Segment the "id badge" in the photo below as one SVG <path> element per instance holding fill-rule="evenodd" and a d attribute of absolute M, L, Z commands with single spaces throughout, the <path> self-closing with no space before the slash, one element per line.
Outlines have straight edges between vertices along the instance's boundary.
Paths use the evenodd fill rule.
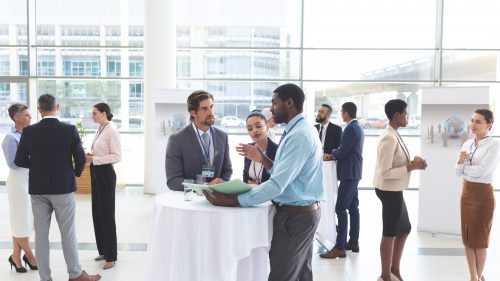
<path fill-rule="evenodd" d="M 203 167 L 202 174 L 204 176 L 208 179 L 213 179 L 215 174 L 215 167 L 213 166 L 204 165 Z"/>

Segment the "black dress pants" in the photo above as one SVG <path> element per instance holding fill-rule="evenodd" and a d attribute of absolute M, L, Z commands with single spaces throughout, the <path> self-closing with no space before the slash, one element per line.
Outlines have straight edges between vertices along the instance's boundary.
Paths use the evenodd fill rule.
<path fill-rule="evenodd" d="M 92 213 L 96 242 L 99 255 L 103 255 L 105 260 L 109 262 L 117 260 L 117 240 L 116 233 L 115 210 L 115 198 L 116 174 L 112 165 L 113 164 L 99 165 L 95 165 L 91 164 L 90 169 L 91 175 L 92 197 Z"/>

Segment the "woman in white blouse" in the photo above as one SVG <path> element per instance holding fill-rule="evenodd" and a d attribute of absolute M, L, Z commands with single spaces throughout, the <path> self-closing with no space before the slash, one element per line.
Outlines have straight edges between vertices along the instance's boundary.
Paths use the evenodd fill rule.
<path fill-rule="evenodd" d="M 482 274 L 484 269 L 495 204 L 495 200 L 491 183 L 499 158 L 500 143 L 489 134 L 494 121 L 493 114 L 489 109 L 477 109 L 472 116 L 470 127 L 474 137 L 463 144 L 461 150 L 456 168 L 456 174 L 463 177 L 463 187 L 461 199 L 461 222 L 462 238 L 465 249 L 471 280 L 485 280 Z"/>
<path fill-rule="evenodd" d="M 87 154 L 87 162 L 91 163 L 90 167 L 92 192 L 92 212 L 95 236 L 99 254 L 95 259 L 96 261 L 105 260 L 104 269 L 108 269 L 113 267 L 117 259 L 117 245 L 115 215 L 115 198 L 116 174 L 112 164 L 116 163 L 121 161 L 121 146 L 119 133 L 110 123 L 113 117 L 109 106 L 105 103 L 99 103 L 93 106 L 92 116 L 93 121 L 99 125 L 98 129 L 92 143 L 92 150 L 91 154 Z"/>

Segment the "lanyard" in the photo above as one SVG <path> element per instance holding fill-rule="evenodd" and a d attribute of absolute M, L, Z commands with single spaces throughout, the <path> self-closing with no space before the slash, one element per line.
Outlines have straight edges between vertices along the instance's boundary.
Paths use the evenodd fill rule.
<path fill-rule="evenodd" d="M 204 155 L 206 159 L 206 163 L 209 164 L 210 164 L 210 154 L 211 140 L 213 136 L 213 129 L 214 128 L 210 127 L 210 136 L 208 144 L 208 151 L 205 151 L 204 143 L 199 132 L 199 130 L 200 129 L 196 128 L 197 136 L 200 142 Z"/>
<path fill-rule="evenodd" d="M 252 160 L 253 164 L 253 168 L 254 174 L 257 179 L 257 180 L 261 181 L 262 179 L 262 173 L 264 165 L 261 164 L 261 165 L 258 175 L 255 167 L 257 162 L 253 161 Z M 266 151 L 263 151 L 264 155 L 266 155 Z"/>
<path fill-rule="evenodd" d="M 97 131 L 93 141 L 92 144 L 92 149 L 96 141 L 104 129 L 109 123 L 110 122 L 108 122 Z"/>
<path fill-rule="evenodd" d="M 472 153 L 472 149 L 474 142 L 474 140 L 471 144 L 469 153 L 470 155 L 470 163 L 472 166 L 472 162 L 475 154 L 479 146 L 479 142 L 478 145 L 478 147 L 477 145 Z M 481 139 L 481 140 L 489 137 L 490 136 L 486 136 Z"/>
<path fill-rule="evenodd" d="M 396 130 L 397 138 L 398 142 L 403 149 L 406 157 L 407 157 L 408 162 L 410 162 L 410 157 L 408 149 L 404 143 L 401 137 L 397 131 Z"/>
<path fill-rule="evenodd" d="M 278 147 L 289 132 L 290 133 L 295 126 L 301 121 L 305 118 L 303 117 L 300 118 L 291 126 L 289 130 L 284 132 L 281 139 L 280 140 L 279 145 L 278 143 Z"/>

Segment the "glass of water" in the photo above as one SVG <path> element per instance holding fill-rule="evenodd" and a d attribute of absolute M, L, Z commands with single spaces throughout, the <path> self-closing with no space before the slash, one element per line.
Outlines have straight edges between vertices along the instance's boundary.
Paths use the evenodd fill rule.
<path fill-rule="evenodd" d="M 194 182 L 194 180 L 190 179 L 186 179 L 183 181 L 184 187 L 184 201 L 189 201 L 193 200 L 194 196 L 194 193 L 192 187 L 187 186 L 186 183 L 193 184 Z"/>

